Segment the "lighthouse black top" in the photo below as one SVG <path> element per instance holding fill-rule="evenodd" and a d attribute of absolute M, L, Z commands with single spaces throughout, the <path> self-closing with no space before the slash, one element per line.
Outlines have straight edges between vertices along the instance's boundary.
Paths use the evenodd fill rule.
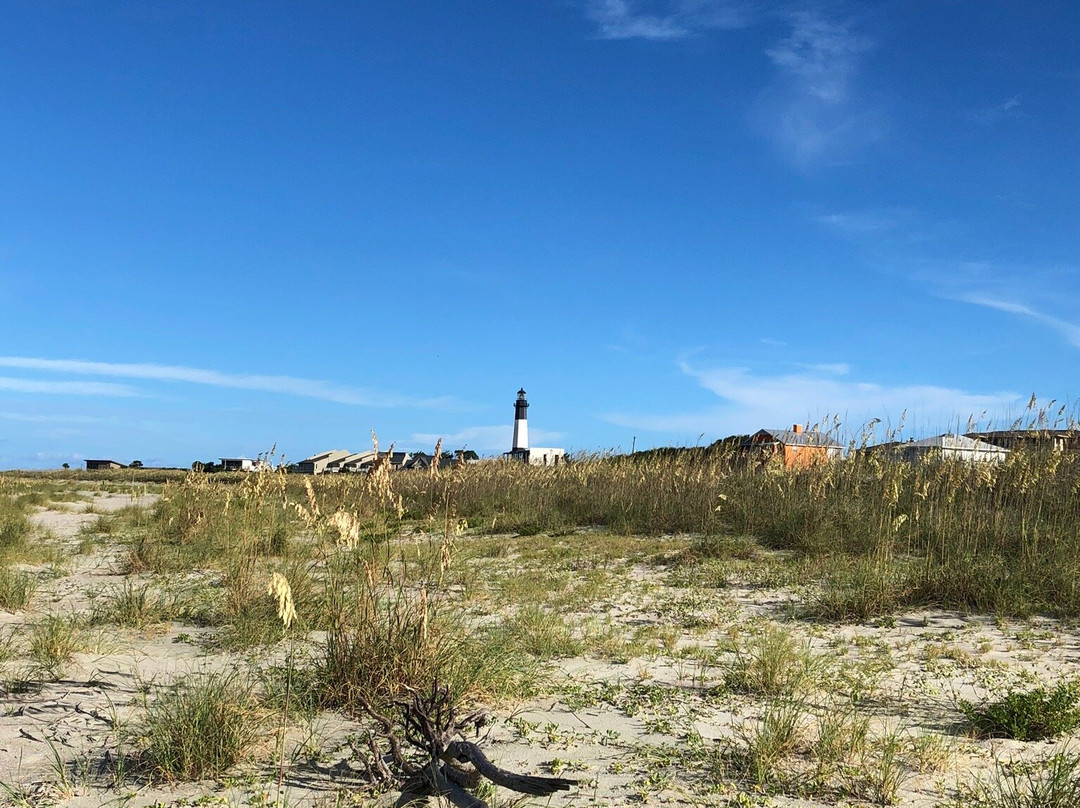
<path fill-rule="evenodd" d="M 518 391 L 517 399 L 515 403 L 515 420 L 527 420 L 527 413 L 528 403 L 525 397 L 526 394 L 523 388 Z"/>

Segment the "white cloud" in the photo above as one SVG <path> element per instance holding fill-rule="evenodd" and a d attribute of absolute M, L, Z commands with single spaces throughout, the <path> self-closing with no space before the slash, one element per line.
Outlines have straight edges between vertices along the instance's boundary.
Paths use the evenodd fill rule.
<path fill-rule="evenodd" d="M 469 426 L 452 433 L 414 433 L 410 438 L 411 444 L 429 452 L 441 437 L 445 451 L 463 448 L 471 449 L 480 453 L 499 453 L 508 451 L 511 447 L 513 436 L 513 424 L 490 426 Z M 530 428 L 530 443 L 537 446 L 545 446 L 558 445 L 564 436 L 562 433 Z"/>
<path fill-rule="evenodd" d="M 651 9 L 645 10 L 640 0 L 593 0 L 587 5 L 586 14 L 597 26 L 599 38 L 617 40 L 633 39 L 666 40 L 681 39 L 709 29 L 730 29 L 743 27 L 747 22 L 741 5 L 728 0 L 688 0 L 654 3 Z"/>
<path fill-rule="evenodd" d="M 138 390 L 128 385 L 103 382 L 87 382 L 40 380 L 9 377 L 0 377 L 0 390 L 21 393 L 89 396 L 130 397 L 141 395 Z"/>
<path fill-rule="evenodd" d="M 836 378 L 849 370 L 846 365 L 825 366 L 794 373 L 770 376 L 754 375 L 742 367 L 695 367 L 684 361 L 680 363 L 681 370 L 719 398 L 720 404 L 702 411 L 658 415 L 610 414 L 607 420 L 618 425 L 669 433 L 704 434 L 718 437 L 799 423 L 838 419 L 854 434 L 873 418 L 880 418 L 895 428 L 905 412 L 908 425 L 941 430 L 965 425 L 970 417 L 980 421 L 1002 415 L 1009 408 L 1027 399 L 1014 392 L 973 393 L 959 389 L 922 384 L 890 386 L 872 382 Z"/>
<path fill-rule="evenodd" d="M 848 100 L 851 82 L 855 71 L 857 57 L 872 47 L 869 40 L 852 34 L 845 25 L 826 20 L 813 11 L 798 11 L 790 14 L 791 34 L 766 52 L 773 62 L 794 80 L 806 94 L 828 104 L 840 104 Z"/>
<path fill-rule="evenodd" d="M 758 124 L 797 165 L 806 166 L 821 162 L 840 162 L 855 150 L 878 138 L 883 130 L 883 118 L 862 99 L 855 99 L 854 87 L 860 59 L 874 46 L 870 39 L 851 32 L 849 25 L 829 20 L 814 11 L 797 11 L 788 15 L 790 34 L 766 52 L 777 71 L 777 82 L 761 96 L 756 116 Z"/>
<path fill-rule="evenodd" d="M 170 365 L 97 362 L 92 361 L 0 356 L 0 367 L 4 367 L 36 371 L 195 384 L 226 388 L 278 393 L 313 398 L 345 404 L 380 407 L 410 406 L 415 407 L 430 407 L 451 404 L 452 398 L 417 398 L 340 385 L 331 382 L 281 375 L 230 374 L 212 370 Z M 85 383 L 86 395 L 137 395 L 136 389 L 122 385 Z M 68 392 L 78 393 L 73 382 L 38 382 L 27 380 L 21 380 L 27 385 L 70 385 Z M 43 388 L 24 392 L 50 392 Z M 52 392 L 66 392 L 58 388 Z M 95 387 L 99 392 L 90 392 Z"/>

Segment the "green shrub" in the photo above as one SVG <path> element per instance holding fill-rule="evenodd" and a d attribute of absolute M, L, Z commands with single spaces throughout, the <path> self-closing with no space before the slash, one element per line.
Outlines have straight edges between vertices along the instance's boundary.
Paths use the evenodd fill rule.
<path fill-rule="evenodd" d="M 171 779 L 195 780 L 218 775 L 239 762 L 259 736 L 261 720 L 251 685 L 234 673 L 220 673 L 193 677 L 162 693 L 149 707 L 140 733 L 145 744 L 145 761 L 151 773 Z"/>
<path fill-rule="evenodd" d="M 1044 740 L 1073 730 L 1080 726 L 1080 711 L 1077 707 L 1077 702 L 1080 698 L 1080 685 L 1074 682 L 1060 684 L 1052 690 L 1041 688 L 1025 692 L 1011 692 L 1002 699 L 980 706 L 962 700 L 959 706 L 980 737 L 1001 737 L 1024 741 Z"/>

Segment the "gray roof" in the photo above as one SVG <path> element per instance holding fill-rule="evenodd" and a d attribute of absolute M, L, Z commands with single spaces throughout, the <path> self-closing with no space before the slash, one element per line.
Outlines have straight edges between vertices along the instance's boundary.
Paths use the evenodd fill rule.
<path fill-rule="evenodd" d="M 374 450 L 368 450 L 361 452 L 351 453 L 342 458 L 331 462 L 330 465 L 348 465 L 366 462 L 374 459 L 375 455 Z"/>
<path fill-rule="evenodd" d="M 754 438 L 763 435 L 771 437 L 773 441 L 779 442 L 791 446 L 806 446 L 836 448 L 843 449 L 841 445 L 826 435 L 817 431 L 809 430 L 798 432 L 791 429 L 763 429 L 745 439 L 741 445 L 747 446 L 755 443 Z"/>
<path fill-rule="evenodd" d="M 312 463 L 324 460 L 331 462 L 336 461 L 348 456 L 351 453 L 347 450 L 330 450 L 306 458 L 300 463 Z"/>

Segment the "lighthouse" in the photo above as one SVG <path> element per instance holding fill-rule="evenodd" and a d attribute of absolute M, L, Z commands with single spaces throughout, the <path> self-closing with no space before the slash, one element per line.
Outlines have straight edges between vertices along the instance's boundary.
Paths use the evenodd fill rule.
<path fill-rule="evenodd" d="M 525 389 L 519 389 L 515 403 L 515 413 L 512 452 L 528 452 L 529 448 L 527 413 L 528 405 Z"/>
<path fill-rule="evenodd" d="M 529 406 L 524 389 L 519 389 L 514 407 L 515 416 L 512 449 L 503 455 L 506 459 L 530 465 L 559 465 L 565 462 L 565 450 L 561 448 L 546 448 L 530 447 L 528 431 L 527 411 Z"/>

